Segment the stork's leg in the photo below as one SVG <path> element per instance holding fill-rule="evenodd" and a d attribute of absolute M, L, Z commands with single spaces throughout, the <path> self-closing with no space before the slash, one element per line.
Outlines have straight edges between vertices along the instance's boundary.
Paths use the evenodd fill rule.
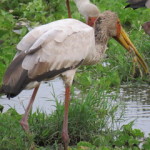
<path fill-rule="evenodd" d="M 68 17 L 71 18 L 72 18 L 71 15 L 70 7 L 69 0 L 66 0 L 66 4 L 68 12 Z"/>
<path fill-rule="evenodd" d="M 40 83 L 34 90 L 31 98 L 27 107 L 25 111 L 25 114 L 23 116 L 21 121 L 20 122 L 21 125 L 25 132 L 29 132 L 28 118 L 29 113 L 31 109 L 36 95 L 40 85 Z"/>
<path fill-rule="evenodd" d="M 64 150 L 68 150 L 67 149 L 69 142 L 68 127 L 68 113 L 69 109 L 70 97 L 70 86 L 66 86 L 65 91 L 65 102 L 64 106 L 65 104 L 64 115 L 63 125 L 62 134 L 62 139 L 64 143 Z"/>

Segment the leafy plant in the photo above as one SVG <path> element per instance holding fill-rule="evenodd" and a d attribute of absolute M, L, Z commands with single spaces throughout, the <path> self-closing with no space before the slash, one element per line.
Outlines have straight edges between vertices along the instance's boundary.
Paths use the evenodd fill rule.
<path fill-rule="evenodd" d="M 70 144 L 75 145 L 81 141 L 85 141 L 92 142 L 99 135 L 107 133 L 107 134 L 111 133 L 111 126 L 115 121 L 116 118 L 114 117 L 117 110 L 117 106 L 111 105 L 108 102 L 107 98 L 103 98 L 103 91 L 100 90 L 94 93 L 92 89 L 87 95 L 83 95 L 82 99 L 78 99 L 72 98 L 69 111 L 69 126 Z M 29 122 L 32 135 L 31 137 L 27 136 L 21 128 L 19 124 L 19 120 L 21 119 L 21 115 L 17 114 L 16 111 L 11 109 L 5 113 L 0 113 L 0 120 L 1 124 L 0 128 L 1 136 L 0 144 L 4 148 L 10 148 L 15 139 L 20 144 L 14 145 L 14 149 L 19 149 L 19 147 L 30 147 L 34 141 L 38 146 L 44 146 L 44 147 L 61 143 L 61 135 L 63 116 L 64 106 L 57 102 L 56 110 L 51 115 L 47 115 L 38 111 L 36 113 L 30 114 Z"/>

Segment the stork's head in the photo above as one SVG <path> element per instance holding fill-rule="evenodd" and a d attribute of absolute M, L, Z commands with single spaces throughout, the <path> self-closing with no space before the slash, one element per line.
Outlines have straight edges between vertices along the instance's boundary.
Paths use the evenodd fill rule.
<path fill-rule="evenodd" d="M 120 29 L 120 27 L 117 15 L 114 13 L 110 11 L 104 11 L 106 12 L 102 13 L 98 16 L 96 21 L 95 22 L 95 27 L 93 28 L 97 29 L 94 31 L 98 32 L 102 32 L 100 34 L 104 36 L 102 37 L 107 36 L 107 38 L 112 37 L 118 36 L 116 35 L 119 33 L 116 33 L 120 31 L 116 31 Z"/>
<path fill-rule="evenodd" d="M 99 15 L 100 13 L 100 12 L 97 6 L 90 2 L 90 0 L 74 0 L 78 9 L 80 13 L 80 14 L 84 16 L 86 20 L 86 23 L 91 26 L 93 26 L 95 21 Z"/>
<path fill-rule="evenodd" d="M 145 72 L 145 73 L 149 73 L 148 68 L 145 62 L 142 58 L 141 56 L 131 41 L 121 25 L 121 24 L 117 15 L 114 13 L 110 11 L 107 11 L 101 14 L 100 15 L 95 22 L 94 28 L 95 28 L 96 43 L 97 42 L 103 42 L 107 40 L 111 37 L 112 37 L 119 42 L 122 46 L 136 57 L 137 62 L 142 66 Z"/>

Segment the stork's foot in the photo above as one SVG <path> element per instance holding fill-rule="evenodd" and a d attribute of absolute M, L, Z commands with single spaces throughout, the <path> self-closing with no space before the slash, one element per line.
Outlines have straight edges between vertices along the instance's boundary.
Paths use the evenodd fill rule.
<path fill-rule="evenodd" d="M 21 122 L 20 120 L 20 124 L 25 132 L 27 136 L 27 140 L 29 141 L 30 145 L 30 146 L 29 150 L 36 150 L 36 146 L 33 139 L 33 135 L 29 130 L 29 125 L 26 119 L 25 118 L 22 118 Z M 31 142 L 31 143 L 30 144 L 30 142 Z"/>
<path fill-rule="evenodd" d="M 62 138 L 64 146 L 64 150 L 68 150 L 68 146 L 70 139 L 69 141 L 69 136 L 66 132 L 62 132 Z"/>
<path fill-rule="evenodd" d="M 27 121 L 23 119 L 20 121 L 20 124 L 25 132 L 29 133 L 29 125 Z"/>

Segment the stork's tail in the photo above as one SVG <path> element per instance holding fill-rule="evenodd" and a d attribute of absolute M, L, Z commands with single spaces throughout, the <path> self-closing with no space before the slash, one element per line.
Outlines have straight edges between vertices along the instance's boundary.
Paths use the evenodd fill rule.
<path fill-rule="evenodd" d="M 4 95 L 3 94 L 7 95 L 7 96 L 8 99 L 10 99 L 9 93 L 8 96 L 5 91 L 2 85 L 0 88 L 0 95 Z"/>

